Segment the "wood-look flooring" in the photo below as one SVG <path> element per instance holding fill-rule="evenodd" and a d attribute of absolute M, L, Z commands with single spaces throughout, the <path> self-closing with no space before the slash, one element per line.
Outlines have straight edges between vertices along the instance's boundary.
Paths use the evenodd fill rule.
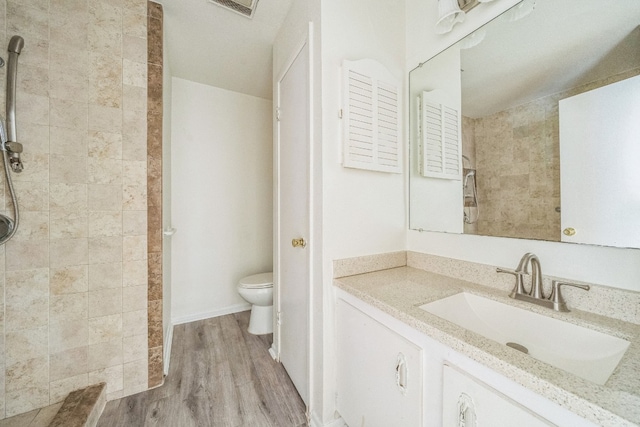
<path fill-rule="evenodd" d="M 249 312 L 243 312 L 175 326 L 169 375 L 161 387 L 117 400 L 108 402 L 97 427 L 150 426 L 189 427 L 195 426 L 254 427 L 293 427 L 306 426 L 305 406 L 282 365 L 274 361 L 268 352 L 273 335 L 254 336 L 246 331 L 249 319 Z"/>

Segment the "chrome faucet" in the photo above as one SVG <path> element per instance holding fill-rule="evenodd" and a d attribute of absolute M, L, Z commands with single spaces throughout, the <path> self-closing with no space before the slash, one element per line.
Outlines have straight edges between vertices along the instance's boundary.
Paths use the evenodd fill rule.
<path fill-rule="evenodd" d="M 559 311 L 567 312 L 569 311 L 563 298 L 560 291 L 560 286 L 565 285 L 580 288 L 588 291 L 591 288 L 587 285 L 582 285 L 552 280 L 552 291 L 549 297 L 545 297 L 543 290 L 541 265 L 538 257 L 532 253 L 526 253 L 521 259 L 515 270 L 496 268 L 497 273 L 504 273 L 513 274 L 516 278 L 515 286 L 509 295 L 512 298 L 529 302 Z M 528 265 L 531 264 L 532 272 L 531 274 L 532 278 L 530 290 L 526 292 L 523 281 L 523 275 L 528 274 Z"/>

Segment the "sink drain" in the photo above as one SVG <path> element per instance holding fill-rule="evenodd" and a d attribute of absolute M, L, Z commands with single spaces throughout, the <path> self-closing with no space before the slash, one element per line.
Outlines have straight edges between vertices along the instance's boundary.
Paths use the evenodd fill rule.
<path fill-rule="evenodd" d="M 517 350 L 526 354 L 528 354 L 528 349 L 522 345 L 512 342 L 507 342 L 506 344 L 507 346 Z"/>

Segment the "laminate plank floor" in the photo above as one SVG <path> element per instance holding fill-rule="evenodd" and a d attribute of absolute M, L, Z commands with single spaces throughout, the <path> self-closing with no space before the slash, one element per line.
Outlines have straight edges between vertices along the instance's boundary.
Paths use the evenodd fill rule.
<path fill-rule="evenodd" d="M 294 427 L 306 426 L 305 406 L 282 365 L 274 361 L 268 353 L 272 340 L 272 335 L 255 336 L 246 332 L 250 311 L 175 326 L 169 375 L 165 379 L 165 383 L 160 387 L 120 399 L 108 402 L 97 427 L 141 427 L 145 426 L 180 427 Z"/>

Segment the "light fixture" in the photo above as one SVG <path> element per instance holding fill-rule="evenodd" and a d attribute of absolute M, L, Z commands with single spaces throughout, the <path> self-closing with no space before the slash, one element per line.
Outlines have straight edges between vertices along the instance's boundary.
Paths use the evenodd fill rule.
<path fill-rule="evenodd" d="M 452 30 L 453 27 L 456 23 L 464 21 L 465 16 L 465 12 L 460 9 L 458 2 L 458 0 L 438 0 L 438 14 L 439 18 L 436 24 L 435 32 L 438 34 L 444 34 Z"/>

